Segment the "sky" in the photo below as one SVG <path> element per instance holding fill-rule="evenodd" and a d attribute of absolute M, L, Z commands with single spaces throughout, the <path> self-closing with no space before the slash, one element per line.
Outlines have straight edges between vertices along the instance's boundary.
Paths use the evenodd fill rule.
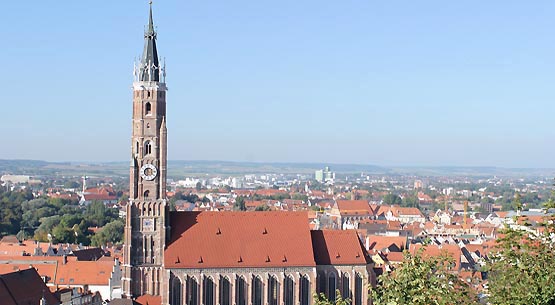
<path fill-rule="evenodd" d="M 153 3 L 159 55 L 167 59 L 167 92 L 168 158 L 172 160 L 216 160 L 270 162 L 310 162 L 364 164 L 388 166 L 452 166 L 555 167 L 555 1 L 500 0 L 438 1 L 310 0 L 252 1 L 160 0 Z M 142 54 L 144 29 L 148 18 L 148 0 L 94 1 L 54 1 L 8 1 L 2 5 L 0 57 L 2 61 L 0 104 L 2 108 L 0 159 L 34 159 L 52 161 L 121 161 L 130 160 L 133 60 Z"/>

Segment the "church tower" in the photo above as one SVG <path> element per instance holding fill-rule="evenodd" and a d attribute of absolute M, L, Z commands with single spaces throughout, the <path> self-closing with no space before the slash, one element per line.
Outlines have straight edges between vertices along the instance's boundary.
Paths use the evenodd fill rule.
<path fill-rule="evenodd" d="M 158 57 L 156 43 L 156 32 L 154 28 L 152 14 L 152 2 L 150 2 L 149 22 L 144 35 L 144 48 L 142 58 L 134 67 L 132 128 L 129 201 L 126 208 L 123 287 L 123 294 L 128 298 L 134 298 L 146 294 L 161 296 L 164 288 L 163 281 L 164 276 L 163 267 L 164 248 L 169 234 L 169 208 L 166 196 L 167 148 L 166 111 L 166 102 L 165 65 L 162 66 Z"/>

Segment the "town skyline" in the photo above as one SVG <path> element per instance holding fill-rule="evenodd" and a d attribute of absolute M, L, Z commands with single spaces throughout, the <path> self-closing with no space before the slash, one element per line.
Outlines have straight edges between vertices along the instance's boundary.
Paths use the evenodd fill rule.
<path fill-rule="evenodd" d="M 547 1 L 527 4 L 484 3 L 428 5 L 405 4 L 399 7 L 391 4 L 327 3 L 317 5 L 315 1 L 295 5 L 288 1 L 278 4 L 217 4 L 165 2 L 163 6 L 154 1 L 154 10 L 159 17 L 160 41 L 165 46 L 160 55 L 168 61 L 170 160 L 214 160 L 235 161 L 432 166 L 492 166 L 514 168 L 554 168 L 555 162 L 549 154 L 555 147 L 553 127 L 550 116 L 555 95 L 552 89 L 555 46 L 549 38 L 555 25 L 551 17 L 555 7 Z M 122 117 L 129 114 L 133 59 L 128 56 L 141 48 L 142 32 L 145 3 L 125 1 L 113 4 L 49 3 L 8 3 L 6 9 L 15 13 L 6 17 L 7 43 L 0 55 L 11 60 L 5 64 L 12 73 L 1 76 L 0 81 L 14 86 L 3 94 L 10 114 L 0 124 L 5 136 L 0 159 L 35 159 L 53 161 L 119 161 L 128 159 L 131 128 Z M 25 25 L 18 11 L 31 17 Z M 425 12 L 432 8 L 440 10 L 441 14 Z M 42 71 L 51 71 L 53 76 L 45 77 Z"/>

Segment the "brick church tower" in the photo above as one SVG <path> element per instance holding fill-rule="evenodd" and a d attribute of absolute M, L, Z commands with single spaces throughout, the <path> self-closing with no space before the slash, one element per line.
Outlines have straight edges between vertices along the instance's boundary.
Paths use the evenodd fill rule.
<path fill-rule="evenodd" d="M 126 208 L 126 222 L 124 236 L 125 241 L 124 254 L 123 293 L 126 298 L 135 298 L 145 294 L 160 296 L 165 288 L 163 283 L 164 275 L 163 265 L 164 259 L 164 250 L 169 232 L 169 208 L 166 196 L 167 148 L 166 111 L 166 101 L 165 66 L 162 66 L 158 57 L 156 43 L 156 34 L 153 23 L 151 2 L 150 9 L 149 22 L 144 35 L 145 40 L 143 54 L 140 62 L 135 64 L 133 88 L 133 103 L 129 201 Z"/>

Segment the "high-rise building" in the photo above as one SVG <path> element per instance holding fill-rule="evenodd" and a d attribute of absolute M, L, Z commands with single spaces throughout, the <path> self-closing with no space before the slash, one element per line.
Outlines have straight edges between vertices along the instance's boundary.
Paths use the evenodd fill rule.
<path fill-rule="evenodd" d="M 125 297 L 133 297 L 147 294 L 154 295 L 160 295 L 163 288 L 163 256 L 169 229 L 168 215 L 169 211 L 166 195 L 167 137 L 166 122 L 166 99 L 165 68 L 161 65 L 156 46 L 156 32 L 154 28 L 151 3 L 148 25 L 144 34 L 144 48 L 141 60 L 134 68 L 132 129 L 131 148 L 130 181 L 130 196 L 126 211 L 123 287 Z"/>

